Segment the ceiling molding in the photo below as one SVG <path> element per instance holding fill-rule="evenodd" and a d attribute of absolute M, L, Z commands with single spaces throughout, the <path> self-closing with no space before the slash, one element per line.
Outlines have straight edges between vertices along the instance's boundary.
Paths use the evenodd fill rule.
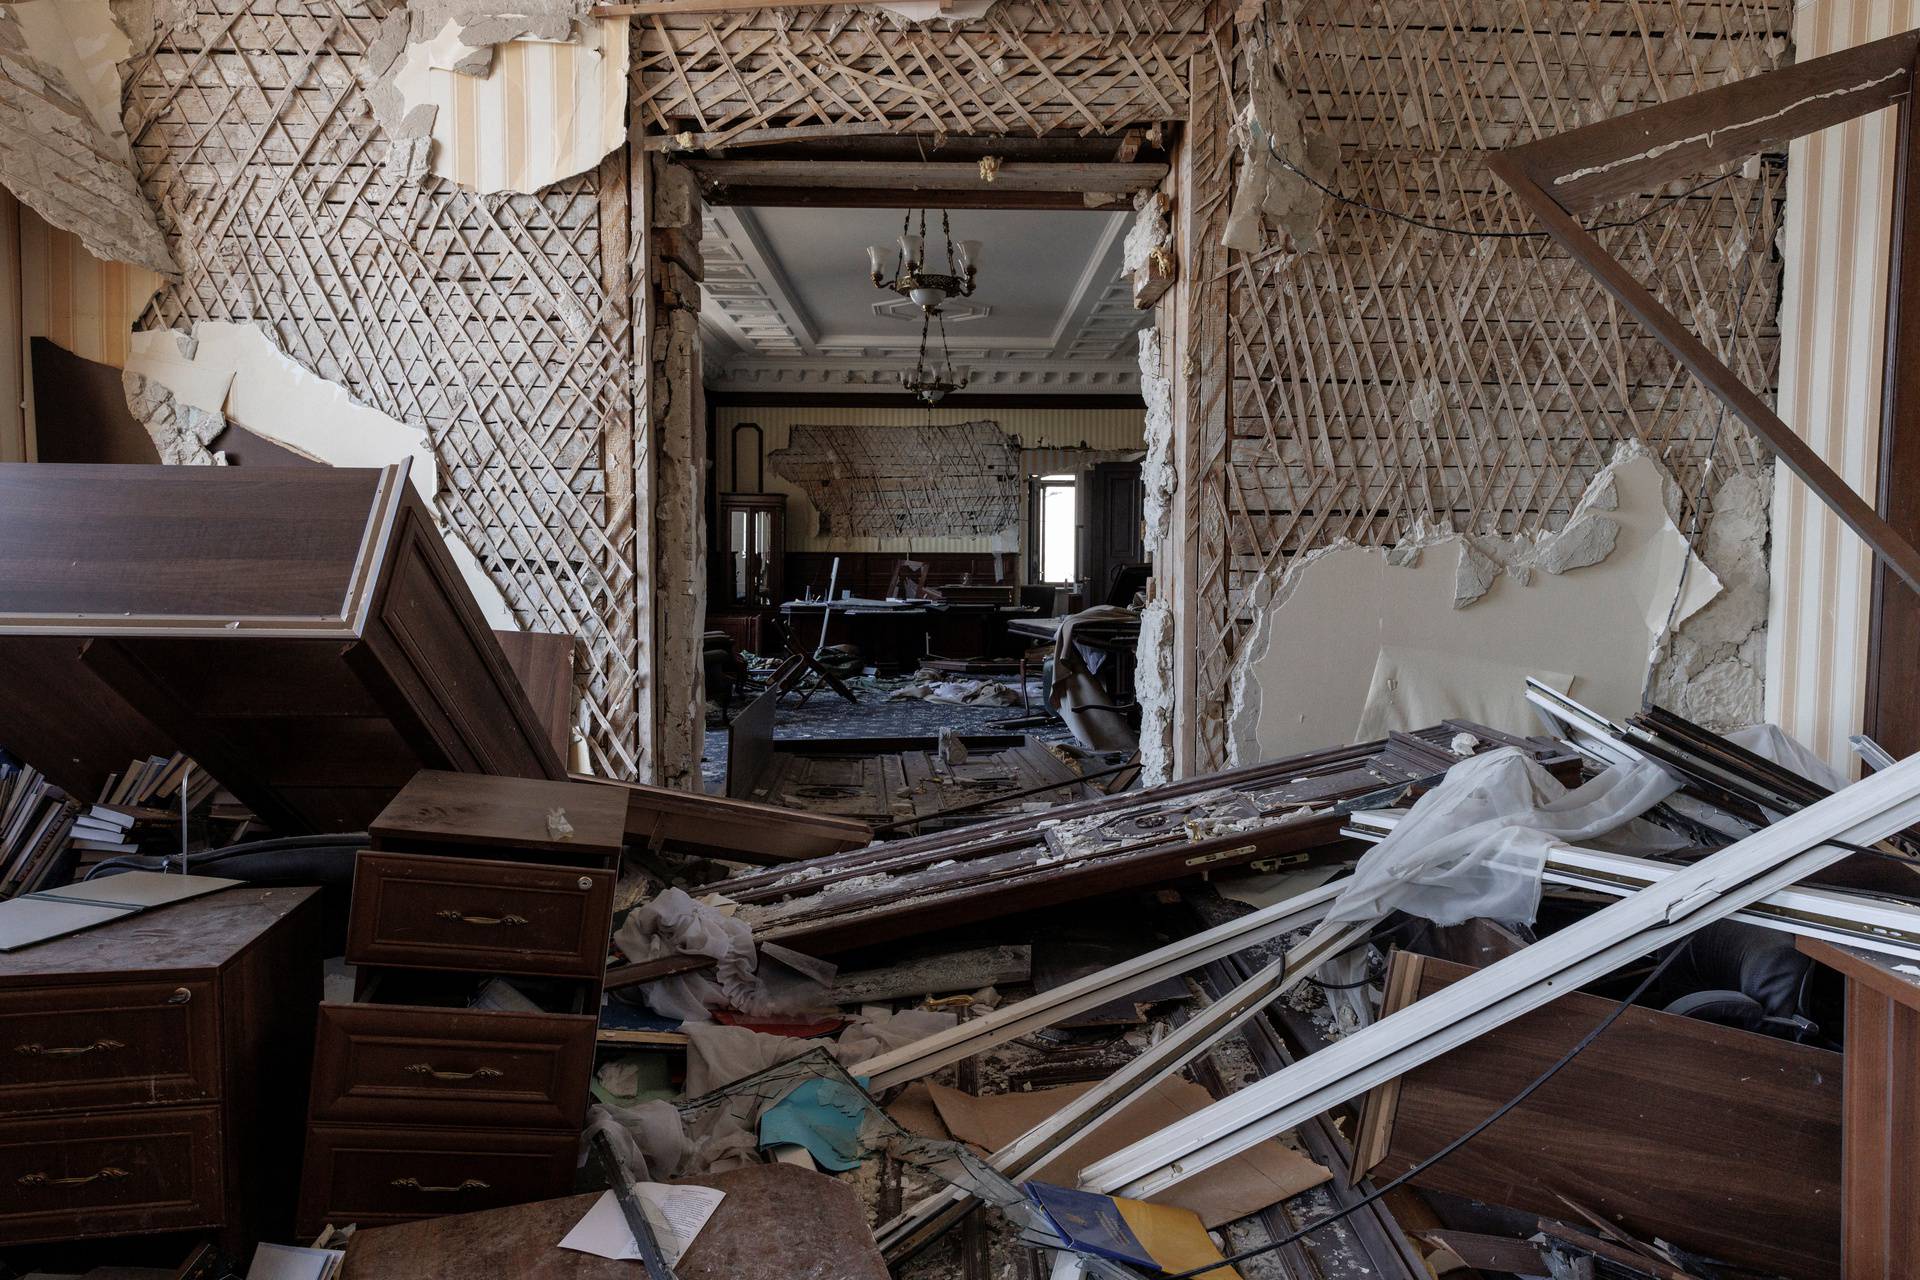
<path fill-rule="evenodd" d="M 809 308 L 750 207 L 708 207 L 704 217 L 702 326 L 707 385 L 716 389 L 753 389 L 773 386 L 898 392 L 900 375 L 913 369 L 919 355 L 918 308 L 904 298 L 884 297 L 863 310 L 887 328 L 874 332 L 828 332 L 816 316 L 832 313 L 845 324 L 848 301 L 837 293 L 825 312 Z M 1132 288 L 1121 270 L 1129 214 L 1113 214 L 1093 229 L 1094 215 L 1087 215 L 1089 233 L 1061 246 L 1062 265 L 1080 263 L 1077 273 L 1057 275 L 1038 297 L 1054 318 L 1048 330 L 1014 336 L 991 303 L 956 299 L 946 305 L 948 348 L 954 365 L 966 368 L 976 385 L 1052 392 L 1092 389 L 1105 393 L 1134 394 L 1139 389 L 1135 336 L 1149 317 L 1132 306 Z"/>

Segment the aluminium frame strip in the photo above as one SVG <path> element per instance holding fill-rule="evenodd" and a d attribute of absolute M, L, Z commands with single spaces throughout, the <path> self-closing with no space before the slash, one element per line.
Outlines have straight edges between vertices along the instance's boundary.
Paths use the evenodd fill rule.
<path fill-rule="evenodd" d="M 1032 1173 L 1057 1152 L 1081 1140 L 1191 1061 L 1240 1029 L 1275 1000 L 1315 972 L 1323 962 L 1368 936 L 1378 920 L 1371 919 L 1331 930 L 1319 939 L 1310 939 L 1259 970 L 1096 1085 L 989 1156 L 991 1166 L 1011 1180 Z M 972 1209 L 973 1197 L 962 1191 L 950 1190 L 930 1196 L 875 1232 L 877 1242 L 891 1263 L 918 1251 Z"/>
<path fill-rule="evenodd" d="M 848 1067 L 850 1076 L 866 1079 L 868 1092 L 875 1092 L 925 1076 L 946 1065 L 1172 977 L 1286 933 L 1318 922 L 1347 884 L 1341 878 L 1239 918 L 965 1022 L 946 1031 Z"/>
<path fill-rule="evenodd" d="M 1844 890 L 1795 885 L 1780 890 L 1728 917 L 1743 923 L 1862 949 L 1920 964 L 1920 905 Z M 1648 859 L 1565 844 L 1548 851 L 1542 878 L 1549 883 L 1622 897 L 1671 877 L 1681 866 Z M 1352 838 L 1377 842 L 1395 825 L 1396 815 L 1372 813 L 1341 832 Z"/>
<path fill-rule="evenodd" d="M 1151 1197 L 1315 1116 L 1706 925 L 1733 914 L 1848 856 L 1849 851 L 1826 840 L 1871 844 L 1920 821 L 1920 760 L 1919 754 L 1798 812 L 1386 1018 L 1356 1032 L 1285 1069 L 1082 1170 L 1082 1187 L 1139 1198 Z"/>

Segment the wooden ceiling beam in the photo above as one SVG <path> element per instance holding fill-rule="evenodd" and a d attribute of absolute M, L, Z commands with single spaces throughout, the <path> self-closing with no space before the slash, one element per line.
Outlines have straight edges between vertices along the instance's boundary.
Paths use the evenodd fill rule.
<path fill-rule="evenodd" d="M 1154 188 L 1168 175 L 1167 163 L 1003 162 L 988 181 L 979 162 L 771 160 L 692 158 L 681 161 L 707 186 L 717 188 L 757 187 L 934 193 L 1130 193 Z"/>
<path fill-rule="evenodd" d="M 1789 140 L 1898 103 L 1911 92 L 1915 57 L 1920 54 L 1920 30 L 1914 30 L 1515 147 L 1500 153 L 1501 170 L 1522 175 L 1549 194 L 1564 211 L 1576 215 L 1601 204 L 1643 192 L 1764 151 L 1781 149 Z"/>

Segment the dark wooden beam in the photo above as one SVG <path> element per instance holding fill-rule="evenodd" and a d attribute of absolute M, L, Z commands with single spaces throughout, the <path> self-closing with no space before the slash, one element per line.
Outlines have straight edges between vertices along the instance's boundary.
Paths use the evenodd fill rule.
<path fill-rule="evenodd" d="M 1152 189 L 1166 177 L 1167 164 L 1003 161 L 988 178 L 977 161 L 852 161 L 689 158 L 681 160 L 706 184 L 723 187 L 828 188 L 930 192 L 974 192 L 1117 193 Z"/>
<path fill-rule="evenodd" d="M 1920 29 L 1887 38 L 1533 142 L 1499 153 L 1505 172 L 1523 176 L 1548 193 L 1563 211 L 1573 214 L 1784 145 L 1793 139 L 1892 105 L 1911 92 L 1914 60 L 1920 51 Z"/>
<path fill-rule="evenodd" d="M 1878 471 L 1878 511 L 1891 526 L 1908 539 L 1920 539 L 1920 405 L 1920 148 L 1912 99 L 1902 105 L 1898 147 L 1883 372 L 1883 410 Z M 1920 653 L 1920 595 L 1897 588 L 1883 563 L 1876 563 L 1873 582 L 1863 731 L 1900 758 L 1920 750 L 1920 681 L 1915 674 L 1915 655 Z"/>
<path fill-rule="evenodd" d="M 1124 192 L 1110 193 L 1107 198 L 1097 198 L 1094 193 L 1047 192 L 987 189 L 968 191 L 921 191 L 873 188 L 718 186 L 704 189 L 706 203 L 717 206 L 911 209 L 918 208 L 1095 211 L 1122 211 L 1132 208 L 1132 194 Z"/>
<path fill-rule="evenodd" d="M 871 393 L 707 390 L 704 397 L 710 407 L 798 407 L 814 409 L 841 407 L 896 408 L 922 410 L 926 407 L 916 397 L 900 392 Z M 956 393 L 941 401 L 941 409 L 1012 409 L 1016 408 L 1144 410 L 1144 400 L 1137 394 L 1095 394 L 1069 391 L 1056 394 L 1040 393 Z"/>

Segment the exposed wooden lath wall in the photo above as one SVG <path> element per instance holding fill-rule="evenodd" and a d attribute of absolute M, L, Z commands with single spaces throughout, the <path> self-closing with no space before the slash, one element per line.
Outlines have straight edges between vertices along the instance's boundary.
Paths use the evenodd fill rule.
<path fill-rule="evenodd" d="M 863 132 L 1036 135 L 1048 132 L 1116 133 L 1126 126 L 1187 117 L 1187 58 L 1197 47 L 1202 5 L 1196 0 L 1004 0 L 981 20 L 962 24 L 910 25 L 890 14 L 844 7 L 700 16 L 636 18 L 632 71 L 639 114 L 649 132 L 695 132 L 715 146 L 719 135 L 770 129 L 815 129 L 824 137 Z"/>
<path fill-rule="evenodd" d="M 482 198 L 431 176 L 417 185 L 395 181 L 383 168 L 387 147 L 356 77 L 385 5 L 358 0 L 193 0 L 188 19 L 161 28 L 154 48 L 135 56 L 127 82 L 127 117 L 137 170 L 185 276 L 160 292 L 143 324 L 187 329 L 200 319 L 260 322 L 290 357 L 393 417 L 426 427 L 441 468 L 441 517 L 477 554 L 525 626 L 578 636 L 589 678 L 583 701 L 595 770 L 630 777 L 642 766 L 643 737 L 635 716 L 637 568 L 631 499 L 609 510 L 601 457 L 604 424 L 630 415 L 625 301 L 603 288 L 598 177 L 591 173 L 528 196 Z"/>
<path fill-rule="evenodd" d="M 1199 635 L 1202 726 L 1225 705 L 1225 680 L 1254 583 L 1295 554 L 1345 538 L 1390 545 L 1419 524 L 1506 535 L 1556 528 L 1622 440 L 1641 439 L 1691 493 L 1698 485 L 1721 412 L 1674 360 L 1557 249 L 1536 239 L 1462 239 L 1347 206 L 1331 205 L 1321 217 L 1317 244 L 1301 245 L 1273 230 L 1258 254 L 1230 253 L 1231 434 L 1202 472 L 1221 488 L 1226 518 L 1201 528 L 1202 578 L 1202 612 L 1217 628 Z M 1306 133 L 1327 135 L 1341 147 L 1331 186 L 1372 205 L 1443 224 L 1525 231 L 1533 225 L 1484 167 L 1483 152 L 1714 86 L 1767 68 L 1788 54 L 1790 0 L 1604 0 L 1575 4 L 1403 0 L 1386 6 L 1303 0 L 1270 7 L 1279 80 L 1294 91 Z M 1690 318 L 1751 386 L 1777 385 L 1779 268 L 1773 252 L 1786 185 L 1776 162 L 1730 178 L 1604 237 L 1609 247 L 1681 315 Z M 1712 448 L 1718 479 L 1766 460 L 1738 423 L 1728 423 Z M 1646 198 L 1602 209 L 1603 220 L 1634 219 L 1652 206 Z M 1200 764 L 1221 757 L 1203 740 Z"/>

